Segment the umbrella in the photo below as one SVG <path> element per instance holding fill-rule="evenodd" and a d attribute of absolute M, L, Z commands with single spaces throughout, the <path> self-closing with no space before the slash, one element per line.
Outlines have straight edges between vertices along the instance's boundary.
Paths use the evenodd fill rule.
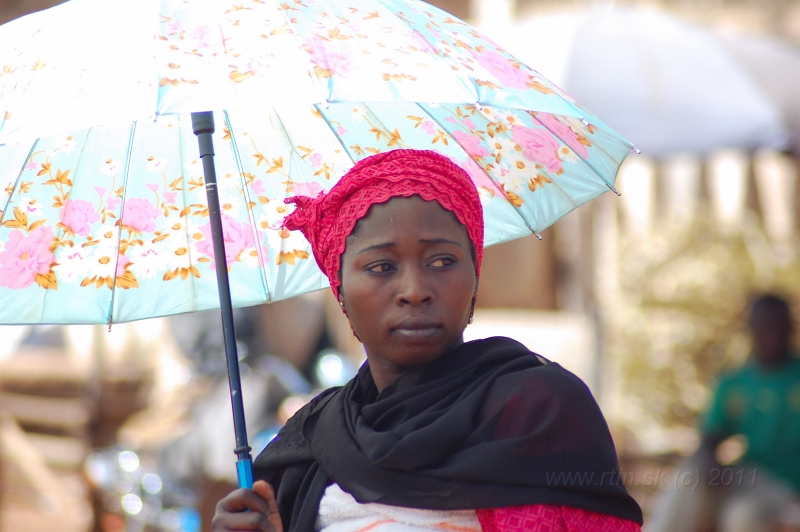
<path fill-rule="evenodd" d="M 0 323 L 112 323 L 218 307 L 223 310 L 241 478 L 246 486 L 249 462 L 230 307 L 274 301 L 327 286 L 303 237 L 280 228 L 288 209 L 284 197 L 326 191 L 355 161 L 374 153 L 405 147 L 436 149 L 468 168 L 484 200 L 487 245 L 538 232 L 581 204 L 609 189 L 631 145 L 555 87 L 464 23 L 416 0 L 273 1 L 249 0 L 234 5 L 205 1 L 120 2 L 73 0 L 55 8 L 6 24 L 0 35 L 0 161 L 0 311 Z"/>
<path fill-rule="evenodd" d="M 741 34 L 723 34 L 718 36 L 725 47 L 742 65 L 746 66 L 751 76 L 763 91 L 779 108 L 789 129 L 791 147 L 800 154 L 800 100 L 797 96 L 800 91 L 800 49 L 782 41 L 771 37 Z"/>
<path fill-rule="evenodd" d="M 637 146 L 646 154 L 660 156 L 675 152 L 705 153 L 716 148 L 732 148 L 785 147 L 788 136 L 784 115 L 785 105 L 761 85 L 753 68 L 758 62 L 742 59 L 742 54 L 733 54 L 727 42 L 712 32 L 652 9 L 632 7 L 613 7 L 601 9 L 563 13 L 531 19 L 506 34 L 508 48 L 526 62 L 533 65 L 586 106 L 609 120 L 609 124 L 622 134 L 636 140 Z M 789 74 L 783 71 L 773 73 L 779 78 Z"/>

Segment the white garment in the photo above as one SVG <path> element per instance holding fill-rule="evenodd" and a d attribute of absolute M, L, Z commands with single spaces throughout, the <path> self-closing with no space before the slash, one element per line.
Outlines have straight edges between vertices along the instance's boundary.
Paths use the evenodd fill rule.
<path fill-rule="evenodd" d="M 326 489 L 320 504 L 315 529 L 321 532 L 399 532 L 409 531 L 420 532 L 424 531 L 437 532 L 447 531 L 470 532 L 482 532 L 475 510 L 438 510 L 416 509 L 386 505 L 377 503 L 358 503 L 351 494 L 344 492 L 337 484 L 333 484 Z"/>

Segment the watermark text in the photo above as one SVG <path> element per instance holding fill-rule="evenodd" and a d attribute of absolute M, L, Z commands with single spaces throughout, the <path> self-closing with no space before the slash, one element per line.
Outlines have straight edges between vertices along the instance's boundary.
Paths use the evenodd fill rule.
<path fill-rule="evenodd" d="M 679 491 L 689 490 L 693 491 L 703 487 L 734 487 L 755 486 L 758 478 L 758 468 L 732 467 L 713 468 L 703 473 L 699 468 L 687 467 L 680 467 L 676 469 L 665 469 L 661 468 L 637 474 L 631 471 L 585 472 L 558 472 L 546 473 L 546 481 L 548 486 L 559 487 L 583 487 L 613 485 L 624 485 L 628 487 L 638 487 L 662 489 L 672 487 Z"/>

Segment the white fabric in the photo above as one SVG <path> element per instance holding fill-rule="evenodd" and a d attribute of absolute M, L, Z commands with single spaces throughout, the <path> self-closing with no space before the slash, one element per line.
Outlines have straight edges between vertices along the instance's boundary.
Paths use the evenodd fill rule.
<path fill-rule="evenodd" d="M 375 503 L 360 503 L 351 495 L 342 490 L 337 484 L 333 484 L 326 489 L 321 501 L 315 529 L 322 532 L 355 532 L 368 530 L 372 532 L 433 531 L 441 532 L 443 530 L 465 532 L 478 532 L 482 530 L 475 510 L 428 510 L 399 507 Z"/>

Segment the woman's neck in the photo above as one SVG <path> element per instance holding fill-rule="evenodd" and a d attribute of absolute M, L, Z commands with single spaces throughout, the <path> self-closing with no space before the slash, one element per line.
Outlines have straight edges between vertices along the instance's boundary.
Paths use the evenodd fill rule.
<path fill-rule="evenodd" d="M 418 372 L 430 364 L 407 366 L 401 366 L 394 364 L 382 357 L 376 356 L 370 356 L 369 349 L 366 349 L 368 361 L 373 380 L 379 393 L 380 392 L 392 385 L 399 379 L 411 373 Z M 462 335 L 456 342 L 438 356 L 434 361 L 437 360 L 446 354 L 464 343 Z"/>

